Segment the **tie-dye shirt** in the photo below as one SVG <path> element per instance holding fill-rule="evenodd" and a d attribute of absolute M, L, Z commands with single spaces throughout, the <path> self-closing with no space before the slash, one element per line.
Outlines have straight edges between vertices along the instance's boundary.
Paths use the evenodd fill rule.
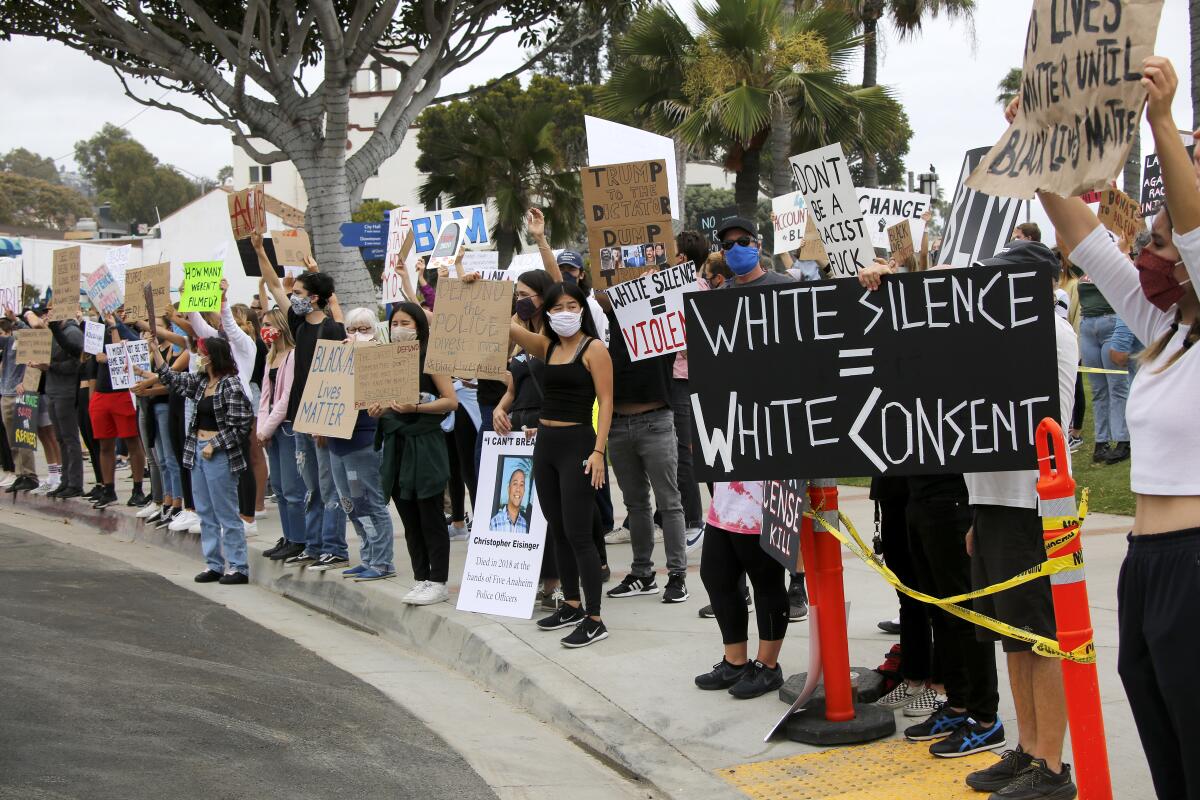
<path fill-rule="evenodd" d="M 707 523 L 728 532 L 758 536 L 761 531 L 764 481 L 753 481 L 749 482 L 735 481 L 714 484 L 714 493 L 707 517 Z"/>

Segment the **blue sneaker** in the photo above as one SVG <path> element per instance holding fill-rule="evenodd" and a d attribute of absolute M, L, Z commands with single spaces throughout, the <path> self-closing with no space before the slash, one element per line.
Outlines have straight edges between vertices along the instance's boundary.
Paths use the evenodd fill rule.
<path fill-rule="evenodd" d="M 944 758 L 955 758 L 1004 747 L 1006 743 L 1003 725 L 998 718 L 991 727 L 986 728 L 974 720 L 970 720 L 956 730 L 948 737 L 931 745 L 929 750 L 932 755 Z"/>
<path fill-rule="evenodd" d="M 905 730 L 905 738 L 910 741 L 926 741 L 948 737 L 961 727 L 968 725 L 969 719 L 965 713 L 960 714 L 952 711 L 944 704 L 939 704 L 933 714 L 926 720 L 910 727 Z"/>
<path fill-rule="evenodd" d="M 356 566 L 342 571 L 342 578 L 352 578 L 357 577 L 365 571 L 369 569 L 366 564 L 360 564 Z"/>
<path fill-rule="evenodd" d="M 373 567 L 368 567 L 356 576 L 355 580 L 359 582 L 379 580 L 395 577 L 396 573 L 393 569 L 385 572 Z"/>

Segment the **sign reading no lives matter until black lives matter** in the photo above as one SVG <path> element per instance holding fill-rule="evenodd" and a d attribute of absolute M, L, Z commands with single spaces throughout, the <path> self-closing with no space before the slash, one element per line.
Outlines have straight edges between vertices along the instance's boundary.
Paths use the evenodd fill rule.
<path fill-rule="evenodd" d="M 696 479 L 718 481 L 942 473 L 1030 469 L 1037 466 L 1033 435 L 1041 419 L 1058 414 L 1057 364 L 1050 275 L 1020 268 L 974 267 L 889 276 L 875 293 L 852 281 L 838 280 L 750 289 L 688 293 L 685 301 Z"/>

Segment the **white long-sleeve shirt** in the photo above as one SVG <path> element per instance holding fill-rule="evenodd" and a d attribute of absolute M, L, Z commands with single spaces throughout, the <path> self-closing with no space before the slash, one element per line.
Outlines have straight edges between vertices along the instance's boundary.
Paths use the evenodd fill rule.
<path fill-rule="evenodd" d="M 189 312 L 188 320 L 196 336 L 202 338 L 221 337 L 229 343 L 237 369 L 239 378 L 247 397 L 252 397 L 250 382 L 256 360 L 257 350 L 254 339 L 238 326 L 227 303 L 224 303 L 220 312 L 222 331 L 218 332 L 210 326 L 198 312 Z"/>

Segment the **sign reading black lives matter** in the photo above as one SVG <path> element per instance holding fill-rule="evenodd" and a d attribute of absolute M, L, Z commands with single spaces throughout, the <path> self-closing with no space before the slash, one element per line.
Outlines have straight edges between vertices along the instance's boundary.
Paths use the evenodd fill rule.
<path fill-rule="evenodd" d="M 937 257 L 938 263 L 966 267 L 983 258 L 990 258 L 1008 242 L 1026 201 L 1003 197 L 995 197 L 965 186 L 965 180 L 987 154 L 988 148 L 984 147 L 967 151 L 946 222 L 940 250 Z"/>
<path fill-rule="evenodd" d="M 688 294 L 685 300 L 696 478 L 717 481 L 1017 470 L 1037 467 L 1033 435 L 1041 419 L 1059 414 L 1053 298 L 1049 274 L 1021 268 L 977 267 L 889 276 L 875 293 L 843 280 Z"/>

